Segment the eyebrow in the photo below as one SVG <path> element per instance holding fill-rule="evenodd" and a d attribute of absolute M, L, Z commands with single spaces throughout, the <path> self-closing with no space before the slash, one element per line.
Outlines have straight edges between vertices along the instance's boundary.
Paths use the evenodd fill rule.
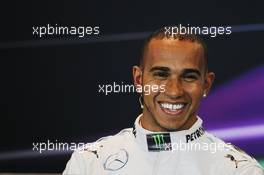
<path fill-rule="evenodd" d="M 165 71 L 169 72 L 171 70 L 167 67 L 157 66 L 156 67 L 152 67 L 150 70 L 150 72 L 159 71 Z"/>
<path fill-rule="evenodd" d="M 154 66 L 156 67 L 152 67 L 150 70 L 150 72 L 159 71 L 163 71 L 170 72 L 170 69 L 168 67 L 158 66 Z M 190 73 L 194 73 L 198 75 L 199 76 L 201 76 L 201 72 L 197 69 L 185 69 L 182 71 L 182 75 L 189 74 Z"/>
<path fill-rule="evenodd" d="M 201 76 L 201 72 L 199 70 L 195 69 L 184 69 L 182 73 L 183 74 L 195 73 L 199 75 L 200 76 Z"/>

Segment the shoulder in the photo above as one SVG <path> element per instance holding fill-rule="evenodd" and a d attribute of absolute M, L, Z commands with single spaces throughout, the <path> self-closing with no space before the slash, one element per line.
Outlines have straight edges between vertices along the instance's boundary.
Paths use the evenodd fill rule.
<path fill-rule="evenodd" d="M 111 136 L 103 137 L 94 142 L 90 143 L 88 143 L 74 151 L 70 159 L 67 164 L 63 174 L 88 174 L 86 173 L 92 170 L 92 169 L 98 171 L 103 171 L 104 167 L 102 166 L 104 161 L 108 158 L 111 153 L 116 153 L 121 148 L 126 147 L 126 143 L 127 145 L 131 139 L 131 135 L 133 135 L 132 130 L 132 128 L 127 128 L 129 129 L 124 129 L 117 134 Z M 122 153 L 126 155 L 126 152 Z"/>
<path fill-rule="evenodd" d="M 238 147 L 230 143 L 227 143 L 211 134 L 207 132 L 206 132 L 205 136 L 205 140 L 206 138 L 210 144 L 215 144 L 215 151 L 212 155 L 211 157 L 215 160 L 215 162 L 219 169 L 224 169 L 221 171 L 227 171 L 231 173 L 229 174 L 242 175 L 248 174 L 255 175 L 264 175 L 264 174 L 263 170 L 261 166 L 254 158 Z"/>

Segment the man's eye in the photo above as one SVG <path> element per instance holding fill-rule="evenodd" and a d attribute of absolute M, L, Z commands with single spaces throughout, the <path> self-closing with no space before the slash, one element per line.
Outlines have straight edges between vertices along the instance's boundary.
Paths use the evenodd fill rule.
<path fill-rule="evenodd" d="M 154 71 L 153 76 L 161 78 L 165 78 L 169 76 L 169 73 L 165 72 L 155 72 Z"/>
<path fill-rule="evenodd" d="M 188 82 L 192 82 L 197 80 L 199 78 L 197 76 L 193 75 L 186 75 L 188 76 L 184 76 L 183 79 Z"/>

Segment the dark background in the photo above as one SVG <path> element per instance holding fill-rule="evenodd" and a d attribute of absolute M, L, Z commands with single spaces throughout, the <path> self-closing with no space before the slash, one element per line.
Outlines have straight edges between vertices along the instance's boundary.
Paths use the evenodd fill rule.
<path fill-rule="evenodd" d="M 24 152 L 32 150 L 32 143 L 52 141 L 69 142 L 87 142 L 94 141 L 99 137 L 115 133 L 124 128 L 131 127 L 136 117 L 140 112 L 140 107 L 137 99 L 139 95 L 129 93 L 105 95 L 98 93 L 98 85 L 116 82 L 132 83 L 132 66 L 138 63 L 138 59 L 144 38 L 122 40 L 117 38 L 122 34 L 129 34 L 152 31 L 164 25 L 183 23 L 195 26 L 229 26 L 259 24 L 264 24 L 263 4 L 250 2 L 246 3 L 237 1 L 235 2 L 213 1 L 201 3 L 183 3 L 179 1 L 147 1 L 143 2 L 127 1 L 106 1 L 102 2 L 86 1 L 12 1 L 1 4 L 0 11 L 1 20 L 0 37 L 0 73 L 1 77 L 0 90 L 0 172 L 62 172 L 71 154 L 69 153 L 31 155 Z M 216 74 L 215 88 L 264 63 L 263 58 L 263 44 L 264 34 L 263 30 L 257 31 L 234 32 L 230 35 L 213 38 L 204 37 L 209 49 L 209 66 Z M 46 25 L 48 24 L 67 26 L 100 26 L 100 34 L 95 42 L 89 42 L 89 36 L 82 38 L 71 36 L 46 36 L 42 38 L 32 35 L 32 27 Z M 117 39 L 104 42 L 99 42 L 102 37 L 114 35 Z"/>

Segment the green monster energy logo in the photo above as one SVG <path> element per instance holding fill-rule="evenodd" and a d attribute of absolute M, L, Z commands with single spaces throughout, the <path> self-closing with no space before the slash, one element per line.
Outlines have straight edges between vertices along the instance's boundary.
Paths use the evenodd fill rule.
<path fill-rule="evenodd" d="M 164 151 L 171 150 L 171 143 L 170 134 L 168 133 L 156 133 L 152 134 L 148 134 L 146 135 L 148 150 L 151 151 Z"/>
<path fill-rule="evenodd" d="M 161 146 L 165 143 L 164 139 L 164 136 L 161 134 L 156 134 L 158 135 L 153 135 L 153 137 L 156 147 L 158 148 L 163 147 Z"/>

